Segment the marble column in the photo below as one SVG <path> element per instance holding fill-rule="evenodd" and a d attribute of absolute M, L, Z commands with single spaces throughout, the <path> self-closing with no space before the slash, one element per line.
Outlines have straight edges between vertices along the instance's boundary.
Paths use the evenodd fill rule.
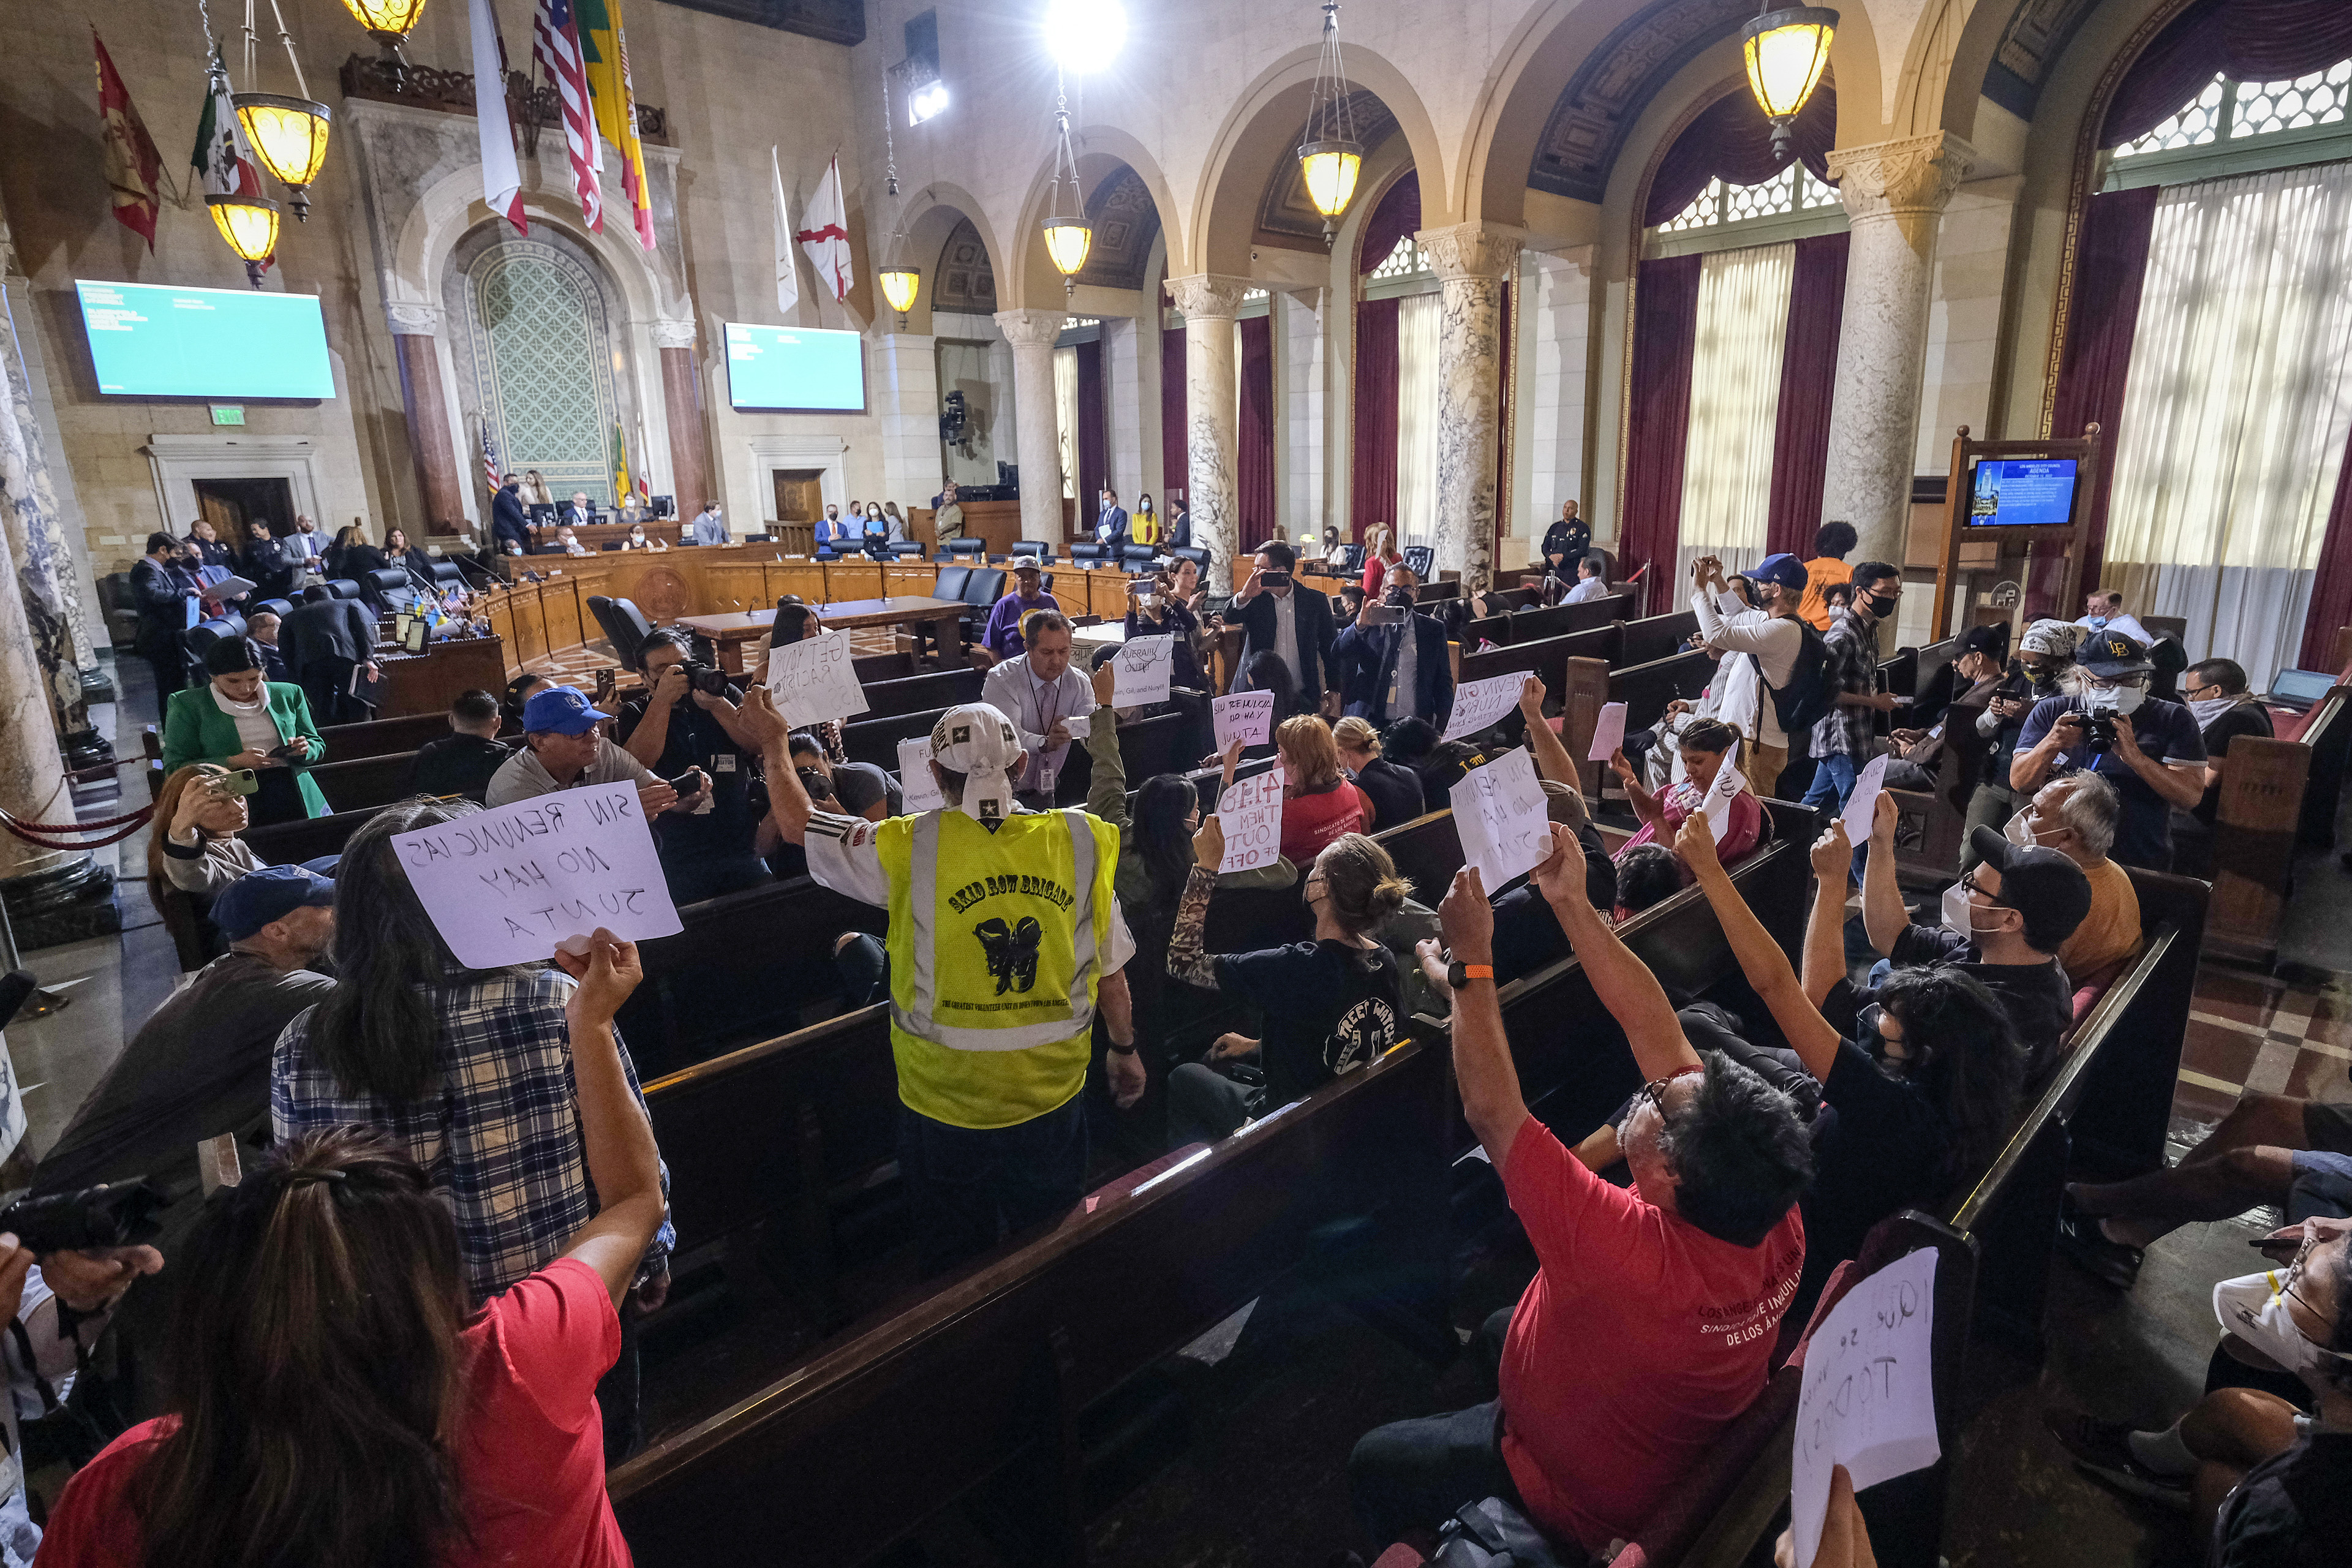
<path fill-rule="evenodd" d="M 1853 559 L 1904 560 L 1936 246 L 1942 213 L 1976 155 L 1970 145 L 1948 132 L 1832 151 L 1827 161 L 1850 219 L 1850 247 L 1827 455 L 1822 518 L 1851 521 L 1860 536 Z"/>
<path fill-rule="evenodd" d="M 902 512 L 910 506 L 928 506 L 945 477 L 939 429 L 940 404 L 938 353 L 934 335 L 899 332 L 882 334 L 878 340 L 880 399 L 877 410 L 880 417 L 884 500 L 897 501 Z"/>
<path fill-rule="evenodd" d="M 1245 277 L 1204 273 L 1167 279 L 1167 286 L 1186 325 L 1188 497 L 1192 542 L 1213 552 L 1216 586 L 1222 590 L 1230 580 L 1225 573 L 1240 549 L 1237 505 L 1237 348 L 1234 324 L 1244 295 L 1254 284 Z"/>
<path fill-rule="evenodd" d="M 693 346 L 698 331 L 694 321 L 655 321 L 650 332 L 660 361 L 669 463 L 668 488 L 681 520 L 691 520 L 717 492 L 711 482 L 698 371 Z"/>
<path fill-rule="evenodd" d="M 1516 265 L 1521 244 L 1517 233 L 1496 226 L 1473 223 L 1419 232 L 1416 236 L 1441 282 L 1437 514 L 1431 521 L 1437 569 L 1460 571 L 1465 591 L 1481 591 L 1492 582 L 1500 440 L 1500 310 L 1504 283 Z M 1401 530 L 1413 532 L 1416 520 L 1399 519 Z"/>
<path fill-rule="evenodd" d="M 430 305 L 397 301 L 386 306 L 387 322 L 394 336 L 411 450 L 415 461 L 428 534 L 445 537 L 465 531 L 467 512 L 461 469 L 452 442 L 438 352 L 439 310 Z M 487 539 L 487 513 L 482 529 Z"/>
<path fill-rule="evenodd" d="M 999 310 L 993 318 L 1012 350 L 1021 484 L 1022 539 L 1057 542 L 1065 541 L 1058 423 L 1052 353 L 1066 321 L 1066 311 L 1058 309 Z"/>

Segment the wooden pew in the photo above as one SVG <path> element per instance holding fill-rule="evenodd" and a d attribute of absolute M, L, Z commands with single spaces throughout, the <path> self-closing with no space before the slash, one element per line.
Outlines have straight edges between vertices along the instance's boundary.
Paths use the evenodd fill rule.
<path fill-rule="evenodd" d="M 332 812 L 342 813 L 382 806 L 407 796 L 406 781 L 416 756 L 415 752 L 377 754 L 349 760 L 331 760 L 309 770 Z"/>
<path fill-rule="evenodd" d="M 1697 618 L 1695 611 L 1685 611 L 1622 622 L 1622 662 L 1630 665 L 1649 663 L 1682 651 L 1684 643 L 1697 634 Z"/>
<path fill-rule="evenodd" d="M 2315 818 L 2326 818 L 2329 843 L 2342 780 L 2341 757 L 2352 721 L 2342 688 L 2325 698 L 2291 739 L 2242 737 L 2232 740 L 2225 760 L 2207 866 L 2214 889 L 2206 934 L 2207 951 L 2221 958 L 2268 968 L 2275 961 L 2297 851 Z"/>
<path fill-rule="evenodd" d="M 1612 595 L 1578 604 L 1565 604 L 1546 608 L 1517 611 L 1508 615 L 1473 620 L 1466 625 L 1464 634 L 1465 647 L 1475 647 L 1483 639 L 1507 646 L 1530 642 L 1603 626 L 1629 616 L 1635 607 L 1632 595 Z"/>
<path fill-rule="evenodd" d="M 1663 720 L 1668 702 L 1676 699 L 1695 702 L 1714 678 L 1717 660 L 1696 648 L 1642 664 L 1612 668 L 1599 659 L 1572 656 L 1565 663 L 1560 691 L 1563 716 L 1562 741 L 1578 767 L 1587 798 L 1598 800 L 1607 775 L 1607 763 L 1590 760 L 1589 753 L 1601 708 L 1611 701 L 1627 702 L 1627 731 L 1654 728 Z"/>
<path fill-rule="evenodd" d="M 381 808 L 382 805 L 331 814 L 324 816 L 252 828 L 243 837 L 264 864 L 294 864 L 341 852 L 352 833 Z"/>
<path fill-rule="evenodd" d="M 344 762 L 414 752 L 427 743 L 452 733 L 446 713 L 427 713 L 321 728 L 320 731 L 330 762 Z"/>
<path fill-rule="evenodd" d="M 1974 792 L 1982 782 L 1992 742 L 1979 736 L 1975 724 L 1984 710 L 1981 705 L 1948 705 L 1937 721 L 1945 726 L 1944 744 L 1937 757 L 1934 787 L 1927 791 L 1887 790 L 1898 809 L 1896 859 L 1898 875 L 1921 885 L 1948 883 L 1957 877 L 1966 835 L 1966 818 Z"/>
<path fill-rule="evenodd" d="M 1565 689 L 1565 670 L 1568 658 L 1579 657 L 1598 659 L 1612 667 L 1618 661 L 1623 636 L 1619 625 L 1613 624 L 1571 634 L 1481 651 L 1463 651 L 1455 676 L 1460 683 L 1520 671 L 1534 673 L 1543 679 L 1548 691 L 1557 698 Z"/>
<path fill-rule="evenodd" d="M 860 718 L 872 719 L 948 708 L 981 700 L 985 671 L 966 668 L 911 676 L 872 683 L 864 688 L 870 711 Z"/>

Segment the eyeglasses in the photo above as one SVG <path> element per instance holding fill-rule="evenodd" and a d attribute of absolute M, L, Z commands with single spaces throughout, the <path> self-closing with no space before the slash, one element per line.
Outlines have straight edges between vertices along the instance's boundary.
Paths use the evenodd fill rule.
<path fill-rule="evenodd" d="M 2148 678 L 2144 674 L 2133 674 L 2109 678 L 2102 678 L 2085 673 L 2083 678 L 2087 689 L 2095 690 L 2126 689 L 2146 689 Z"/>
<path fill-rule="evenodd" d="M 1665 1120 L 1667 1112 L 1663 1101 L 1664 1091 L 1679 1078 L 1695 1073 L 1704 1073 L 1702 1067 L 1686 1067 L 1663 1078 L 1646 1082 L 1639 1092 L 1639 1098 L 1647 1100 L 1657 1111 L 1662 1121 Z"/>
<path fill-rule="evenodd" d="M 2224 695 L 2217 684 L 2208 684 L 2200 687 L 2187 687 L 2183 689 L 2183 694 L 2189 701 L 2202 700 L 2210 696 Z"/>

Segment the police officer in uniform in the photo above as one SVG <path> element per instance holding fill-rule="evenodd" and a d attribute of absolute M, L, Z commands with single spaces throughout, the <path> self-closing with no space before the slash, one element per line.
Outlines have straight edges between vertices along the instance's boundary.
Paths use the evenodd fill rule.
<path fill-rule="evenodd" d="M 786 754 L 787 733 L 765 688 L 751 689 L 738 721 L 762 743 L 775 822 L 783 839 L 805 847 L 810 874 L 824 886 L 888 911 L 886 984 L 900 1096 L 898 1153 L 915 1212 L 924 1273 L 937 1273 L 1074 1205 L 1082 1199 L 1088 1142 L 1082 1099 L 1097 1009 L 1107 1028 L 1109 1086 L 1122 1110 L 1140 1098 L 1145 1086 L 1124 966 L 1135 949 L 1112 890 L 1120 844 L 1118 828 L 1081 810 L 1018 811 L 1012 794 L 1026 758 L 1011 721 L 986 702 L 952 708 L 933 728 L 931 770 L 948 807 L 873 822 L 814 808 Z"/>

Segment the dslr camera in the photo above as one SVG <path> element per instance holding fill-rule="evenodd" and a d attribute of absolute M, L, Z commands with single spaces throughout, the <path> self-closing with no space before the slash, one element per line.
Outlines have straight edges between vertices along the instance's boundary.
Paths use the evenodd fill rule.
<path fill-rule="evenodd" d="M 690 690 L 716 697 L 730 696 L 730 681 L 725 672 L 712 666 L 689 659 L 682 667 L 686 671 Z"/>
<path fill-rule="evenodd" d="M 2114 748 L 2116 739 L 2116 721 L 2114 713 L 2085 712 L 2081 715 L 2085 735 L 2086 749 L 2094 756 L 2105 754 Z"/>
<path fill-rule="evenodd" d="M 141 1177 L 37 1198 L 23 1198 L 0 1209 L 0 1229 L 16 1234 L 22 1247 L 40 1255 L 64 1250 L 95 1250 L 132 1245 L 148 1239 L 159 1228 L 152 1216 L 171 1199 Z"/>

